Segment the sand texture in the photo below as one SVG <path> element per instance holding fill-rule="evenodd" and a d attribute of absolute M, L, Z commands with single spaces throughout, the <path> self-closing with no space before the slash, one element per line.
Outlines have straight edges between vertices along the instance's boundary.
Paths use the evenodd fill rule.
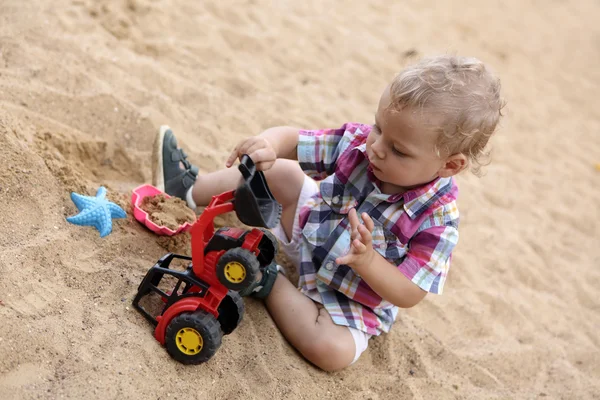
<path fill-rule="evenodd" d="M 600 399 L 600 172 L 596 166 L 600 161 L 600 2 L 590 0 L 566 1 L 331 1 L 0 0 L 0 399 L 390 399 Z M 482 179 L 467 173 L 460 175 L 461 237 L 443 296 L 429 295 L 418 307 L 401 311 L 391 333 L 372 340 L 369 349 L 355 365 L 339 373 L 323 373 L 303 360 L 279 333 L 261 302 L 249 298 L 245 319 L 208 364 L 186 367 L 172 360 L 152 335 L 152 327 L 130 305 L 144 273 L 168 250 L 189 252 L 189 237 L 157 237 L 131 216 L 131 189 L 151 181 L 151 147 L 158 126 L 169 123 L 191 159 L 204 172 L 221 168 L 236 141 L 277 124 L 310 128 L 337 127 L 348 121 L 371 123 L 381 90 L 402 66 L 422 56 L 448 52 L 475 56 L 493 66 L 502 79 L 507 115 L 494 142 L 493 159 Z M 77 214 L 70 192 L 93 195 L 101 184 L 108 189 L 108 198 L 128 211 L 127 219 L 113 220 L 113 233 L 102 239 L 94 228 L 71 225 L 64 218 Z M 237 224 L 235 216 L 219 219 L 218 224 Z"/>

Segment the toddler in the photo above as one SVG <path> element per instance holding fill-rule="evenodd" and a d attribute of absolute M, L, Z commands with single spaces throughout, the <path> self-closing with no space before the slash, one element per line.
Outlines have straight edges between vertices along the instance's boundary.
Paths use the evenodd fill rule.
<path fill-rule="evenodd" d="M 155 142 L 153 179 L 155 186 L 185 200 L 191 208 L 207 205 L 212 196 L 236 188 L 241 176 L 237 168 L 230 168 L 241 155 L 248 154 L 259 170 L 264 171 L 271 191 L 283 208 L 280 224 L 272 230 L 290 260 L 299 268 L 298 289 L 273 264 L 263 270 L 260 279 L 249 292 L 253 297 L 264 298 L 269 312 L 286 339 L 308 360 L 323 370 L 334 371 L 352 365 L 366 349 L 369 338 L 390 330 L 399 309 L 415 306 L 429 293 L 441 294 L 448 273 L 452 252 L 458 240 L 457 188 L 453 176 L 470 166 L 478 173 L 478 161 L 501 116 L 500 81 L 477 59 L 452 56 L 427 58 L 405 69 L 383 90 L 372 125 L 346 123 L 337 129 L 305 130 L 289 127 L 275 127 L 240 142 L 229 155 L 225 169 L 203 175 L 190 163 L 168 127 L 162 126 Z"/>

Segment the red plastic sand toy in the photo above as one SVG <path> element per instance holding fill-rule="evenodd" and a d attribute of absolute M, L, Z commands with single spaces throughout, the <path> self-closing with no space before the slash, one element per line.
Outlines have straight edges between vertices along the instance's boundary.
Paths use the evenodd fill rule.
<path fill-rule="evenodd" d="M 138 288 L 138 292 L 132 305 L 156 326 L 154 336 L 163 345 L 174 359 L 186 364 L 198 364 L 209 360 L 221 346 L 222 336 L 233 332 L 243 317 L 244 303 L 238 292 L 253 283 L 256 279 L 259 268 L 267 266 L 274 260 L 278 247 L 276 238 L 266 229 L 254 228 L 247 230 L 239 228 L 223 227 L 215 232 L 213 221 L 217 215 L 233 211 L 245 225 L 272 229 L 279 221 L 282 207 L 274 198 L 267 185 L 263 173 L 257 170 L 249 157 L 243 156 L 239 168 L 244 178 L 237 189 L 214 197 L 191 228 L 192 257 L 169 253 L 164 256 L 149 270 Z M 160 310 L 154 315 L 139 303 L 151 295 L 159 296 Z M 191 261 L 185 270 L 168 268 L 174 259 Z M 175 283 L 171 291 L 158 287 L 165 276 Z"/>

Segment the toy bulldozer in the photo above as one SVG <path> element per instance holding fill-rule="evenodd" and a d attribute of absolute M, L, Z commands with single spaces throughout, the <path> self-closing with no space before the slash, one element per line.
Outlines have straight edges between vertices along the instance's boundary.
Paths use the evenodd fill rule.
<path fill-rule="evenodd" d="M 221 345 L 223 335 L 230 334 L 239 325 L 244 313 L 244 303 L 238 292 L 246 288 L 256 280 L 259 270 L 273 262 L 278 249 L 277 239 L 266 228 L 273 228 L 279 221 L 282 207 L 274 198 L 268 187 L 263 173 L 256 170 L 251 159 L 244 154 L 239 167 L 243 179 L 237 189 L 214 196 L 190 230 L 191 235 L 192 257 L 168 253 L 158 260 L 149 270 L 138 288 L 138 292 L 132 305 L 155 326 L 154 336 L 163 345 L 174 359 L 185 364 L 197 364 L 205 362 L 213 356 Z M 223 226 L 215 232 L 213 221 L 216 216 L 235 210 L 238 219 L 248 226 L 259 227 L 248 230 Z M 140 303 L 152 295 L 159 300 L 154 315 Z M 176 259 L 191 261 L 184 270 L 170 268 L 171 262 Z M 170 290 L 164 290 L 164 279 L 175 286 Z"/>

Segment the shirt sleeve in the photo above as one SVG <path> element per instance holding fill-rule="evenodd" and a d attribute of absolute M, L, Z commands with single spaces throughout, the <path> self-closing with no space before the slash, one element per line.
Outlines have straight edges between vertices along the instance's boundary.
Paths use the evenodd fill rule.
<path fill-rule="evenodd" d="M 305 174 L 316 180 L 321 180 L 334 173 L 337 160 L 343 149 L 340 145 L 347 130 L 348 123 L 337 129 L 309 130 L 301 130 L 299 135 L 298 150 L 298 161 Z"/>
<path fill-rule="evenodd" d="M 419 232 L 410 240 L 408 252 L 405 258 L 398 268 L 405 276 L 422 289 L 428 292 L 441 295 L 450 265 L 451 255 L 458 241 L 458 229 L 454 226 L 434 226 L 425 229 Z"/>

